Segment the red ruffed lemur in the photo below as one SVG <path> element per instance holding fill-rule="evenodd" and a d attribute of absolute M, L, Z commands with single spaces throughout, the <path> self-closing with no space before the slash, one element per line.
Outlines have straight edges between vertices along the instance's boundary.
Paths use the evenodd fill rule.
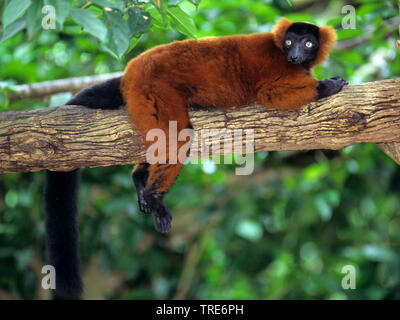
<path fill-rule="evenodd" d="M 281 19 L 270 33 L 241 35 L 182 41 L 156 47 L 143 53 L 129 62 L 123 76 L 86 88 L 70 100 L 66 105 L 80 105 L 92 108 L 113 109 L 126 106 L 134 128 L 143 138 L 143 143 L 148 147 L 152 142 L 145 141 L 146 134 L 150 129 L 160 128 L 168 135 L 169 121 L 176 121 L 178 130 L 191 128 L 187 107 L 193 106 L 206 108 L 217 107 L 222 109 L 237 108 L 254 103 L 277 109 L 295 109 L 316 100 L 339 92 L 347 82 L 338 77 L 318 81 L 312 77 L 311 68 L 325 60 L 335 42 L 336 34 L 333 28 L 316 26 L 312 24 Z M 79 269 L 77 214 L 77 195 L 79 183 L 79 174 L 77 170 L 70 172 L 46 172 L 45 198 L 46 224 L 49 261 L 56 269 L 56 295 L 60 297 L 75 298 L 81 295 L 83 287 Z M 182 163 L 168 163 L 168 155 L 167 162 L 154 164 L 144 163 L 137 164 L 132 174 L 138 197 L 139 207 L 142 212 L 153 214 L 156 230 L 167 233 L 171 225 L 172 215 L 163 202 L 163 198 L 175 181 L 182 168 Z M 184 142 L 178 142 L 179 149 Z M 167 145 L 166 156 L 170 152 Z"/>

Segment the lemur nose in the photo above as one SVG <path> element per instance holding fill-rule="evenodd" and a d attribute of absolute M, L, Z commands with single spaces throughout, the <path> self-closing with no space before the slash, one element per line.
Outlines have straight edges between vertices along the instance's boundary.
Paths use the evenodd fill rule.
<path fill-rule="evenodd" d="M 290 56 L 290 61 L 292 62 L 296 62 L 298 60 L 298 56 Z"/>

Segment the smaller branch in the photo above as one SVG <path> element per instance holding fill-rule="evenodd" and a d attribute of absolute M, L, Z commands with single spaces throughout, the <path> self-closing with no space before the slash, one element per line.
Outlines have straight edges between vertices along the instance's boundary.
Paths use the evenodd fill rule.
<path fill-rule="evenodd" d="M 115 72 L 117 73 L 112 73 L 101 75 L 78 77 L 63 79 L 36 83 L 25 85 L 18 85 L 12 88 L 16 93 L 9 93 L 8 96 L 9 100 L 11 101 L 30 98 L 39 98 L 50 95 L 63 92 L 77 92 L 91 85 L 117 77 L 122 76 L 123 72 Z"/>

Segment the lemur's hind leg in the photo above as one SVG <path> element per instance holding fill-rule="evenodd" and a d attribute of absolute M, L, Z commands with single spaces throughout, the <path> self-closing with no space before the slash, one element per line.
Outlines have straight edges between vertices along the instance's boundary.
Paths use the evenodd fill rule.
<path fill-rule="evenodd" d="M 153 213 L 154 217 L 154 222 L 156 230 L 165 233 L 171 228 L 172 215 L 163 202 L 163 197 L 169 190 L 176 180 L 181 170 L 183 165 L 182 163 L 172 164 L 156 164 L 150 165 L 147 163 L 141 163 L 143 164 L 138 164 L 132 174 L 132 178 L 135 185 L 138 197 L 138 201 L 140 210 L 145 213 Z"/>
<path fill-rule="evenodd" d="M 136 129 L 144 138 L 146 147 L 149 148 L 155 141 L 146 141 L 146 135 L 152 129 L 161 129 L 165 136 L 165 140 L 166 144 L 164 150 L 159 150 L 157 155 L 160 161 L 151 164 L 145 163 L 137 165 L 132 175 L 133 180 L 137 190 L 138 196 L 139 207 L 142 212 L 149 213 L 153 213 L 154 217 L 155 228 L 161 232 L 167 232 L 171 226 L 172 216 L 170 212 L 163 202 L 163 197 L 169 190 L 178 176 L 182 168 L 183 162 L 188 154 L 170 157 L 173 155 L 177 155 L 179 150 L 187 141 L 177 141 L 176 147 L 169 146 L 169 129 L 170 121 L 176 121 L 176 127 L 178 136 L 182 129 L 191 128 L 186 106 L 182 97 L 174 89 L 161 84 L 153 83 L 153 87 L 157 95 L 151 93 L 146 95 L 140 95 L 135 97 L 131 96 L 132 100 L 128 99 L 127 104 L 129 112 Z"/>
<path fill-rule="evenodd" d="M 152 207 L 147 198 L 148 196 L 148 192 L 145 192 L 145 188 L 148 183 L 148 179 L 150 172 L 153 180 L 149 182 L 149 185 L 152 185 L 152 189 L 154 189 L 154 194 L 159 193 L 158 199 L 160 195 L 164 195 L 169 190 L 162 190 L 166 185 L 166 180 L 170 180 L 169 185 L 172 185 L 180 171 L 179 165 L 161 164 L 157 164 L 151 165 L 147 163 L 139 163 L 135 168 L 132 173 L 132 179 L 136 188 L 140 210 L 145 213 L 152 213 Z M 156 181 L 154 181 L 154 177 L 158 177 Z"/>
<path fill-rule="evenodd" d="M 137 165 L 136 166 L 132 173 L 132 179 L 136 188 L 136 190 L 138 198 L 138 202 L 140 210 L 145 213 L 151 213 L 151 209 L 146 200 L 144 196 L 144 189 L 146 185 L 148 177 L 149 174 L 147 169 L 150 165 L 147 163 L 141 163 Z"/>
<path fill-rule="evenodd" d="M 147 169 L 148 180 L 144 188 L 137 188 L 139 205 L 140 211 L 147 213 L 153 212 L 155 228 L 160 232 L 166 232 L 171 228 L 172 215 L 163 202 L 164 195 L 168 192 L 170 188 L 176 180 L 182 168 L 182 163 L 176 164 L 157 164 L 149 165 Z M 133 176 L 136 185 L 140 176 L 135 173 L 140 171 L 142 166 L 138 166 L 138 169 L 134 171 Z M 139 182 L 140 184 L 140 177 Z"/>

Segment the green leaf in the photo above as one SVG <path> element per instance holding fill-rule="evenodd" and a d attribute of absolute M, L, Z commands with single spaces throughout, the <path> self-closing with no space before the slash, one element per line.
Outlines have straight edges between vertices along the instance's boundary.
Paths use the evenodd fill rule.
<path fill-rule="evenodd" d="M 132 35 L 136 35 L 141 33 L 151 26 L 151 16 L 149 13 L 144 10 L 135 7 L 135 8 L 129 10 L 128 13 L 129 16 L 128 21 L 130 31 Z"/>
<path fill-rule="evenodd" d="M 130 43 L 130 30 L 128 24 L 126 20 L 124 20 L 122 16 L 115 12 L 105 11 L 105 18 L 107 22 L 108 30 L 108 41 L 106 45 L 109 49 L 113 51 L 119 58 L 128 50 Z"/>
<path fill-rule="evenodd" d="M 3 29 L 4 29 L 19 18 L 28 8 L 31 4 L 31 0 L 11 0 L 8 4 L 4 10 L 2 19 L 3 21 Z"/>
<path fill-rule="evenodd" d="M 152 25 L 157 28 L 164 30 L 168 28 L 168 24 L 166 25 L 164 25 L 163 19 L 159 11 L 156 7 L 152 6 L 149 6 L 146 10 L 151 16 Z"/>
<path fill-rule="evenodd" d="M 197 7 L 199 6 L 200 2 L 200 0 L 188 0 Z"/>
<path fill-rule="evenodd" d="M 336 26 L 341 25 L 342 19 L 343 19 L 341 15 L 340 17 L 334 17 L 328 20 L 325 24 L 325 25 L 330 26 Z"/>
<path fill-rule="evenodd" d="M 92 0 L 91 2 L 100 6 L 104 8 L 111 8 L 116 9 L 120 11 L 123 11 L 124 9 L 124 5 L 123 1 L 117 1 L 113 2 L 106 0 Z"/>
<path fill-rule="evenodd" d="M 138 36 L 140 37 L 135 38 L 137 37 L 132 37 L 130 40 L 130 45 L 127 51 L 128 52 L 129 52 L 138 44 L 142 37 L 143 36 Z"/>
<path fill-rule="evenodd" d="M 178 30 L 179 31 L 184 34 L 194 38 L 197 38 L 197 31 L 193 18 L 190 16 L 184 11 L 179 7 L 171 7 L 167 9 L 167 12 L 172 19 L 174 23 Z"/>
<path fill-rule="evenodd" d="M 7 40 L 13 36 L 26 27 L 26 21 L 25 16 L 15 21 L 4 30 L 0 43 L 1 43 Z"/>
<path fill-rule="evenodd" d="M 168 6 L 176 6 L 183 1 L 181 0 L 168 0 Z"/>
<path fill-rule="evenodd" d="M 120 59 L 118 55 L 114 52 L 114 49 L 109 48 L 106 44 L 102 44 L 101 46 L 101 50 L 106 52 L 110 54 L 113 58 L 118 59 L 116 60 Z"/>
<path fill-rule="evenodd" d="M 89 33 L 100 40 L 103 43 L 106 39 L 107 29 L 103 22 L 98 19 L 95 14 L 87 10 L 77 8 L 73 8 L 69 11 L 73 20 L 80 25 Z"/>
<path fill-rule="evenodd" d="M 158 11 L 159 12 L 162 19 L 162 23 L 164 27 L 167 27 L 168 25 L 167 12 L 168 8 L 168 4 L 167 0 L 161 0 L 157 3 L 159 3 L 159 6 L 155 5 L 155 7 Z"/>
<path fill-rule="evenodd" d="M 341 29 L 337 31 L 338 39 L 341 40 L 345 40 L 353 38 L 360 36 L 364 34 L 364 32 L 363 30 L 353 29 Z"/>
<path fill-rule="evenodd" d="M 357 15 L 364 16 L 370 14 L 370 13 L 379 12 L 382 10 L 382 4 L 380 3 L 373 3 L 369 4 L 363 5 L 358 8 L 357 9 Z"/>
<path fill-rule="evenodd" d="M 43 0 L 37 0 L 33 2 L 33 3 L 29 8 L 26 15 L 26 19 L 28 34 L 29 38 L 31 39 L 34 34 L 39 30 L 41 26 L 42 12 L 41 12 L 43 5 Z"/>
<path fill-rule="evenodd" d="M 54 4 L 54 6 L 56 10 L 56 20 L 60 26 L 60 29 L 62 29 L 64 21 L 68 16 L 70 14 L 71 4 L 69 0 L 56 0 Z"/>

